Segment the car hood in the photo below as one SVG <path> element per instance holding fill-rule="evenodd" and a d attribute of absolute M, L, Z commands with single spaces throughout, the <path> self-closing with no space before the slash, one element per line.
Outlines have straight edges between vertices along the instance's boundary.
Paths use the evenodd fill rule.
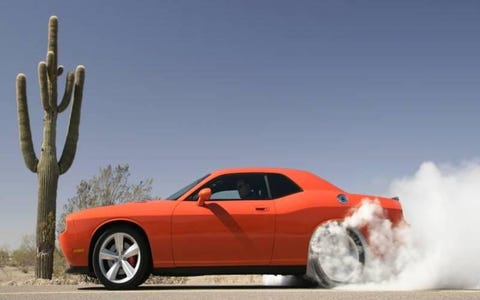
<path fill-rule="evenodd" d="M 156 215 L 156 216 L 163 215 L 170 215 L 177 201 L 157 200 L 150 200 L 152 201 L 135 202 L 91 208 L 86 209 L 75 212 L 67 216 L 68 219 L 74 219 L 76 220 L 98 218 L 120 218 Z"/>

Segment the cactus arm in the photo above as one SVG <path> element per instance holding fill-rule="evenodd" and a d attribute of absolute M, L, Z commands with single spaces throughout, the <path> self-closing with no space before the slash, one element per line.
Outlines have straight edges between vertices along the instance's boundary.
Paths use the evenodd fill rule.
<path fill-rule="evenodd" d="M 49 79 L 53 81 L 53 80 L 57 75 L 57 70 L 55 64 L 55 54 L 51 51 L 49 51 L 47 55 L 47 63 L 48 73 Z"/>
<path fill-rule="evenodd" d="M 25 163 L 28 169 L 35 173 L 37 172 L 38 159 L 35 154 L 31 133 L 29 117 L 27 100 L 26 87 L 26 78 L 24 74 L 18 74 L 16 83 L 17 87 L 17 106 L 19 127 L 20 137 L 20 145 L 24 160 Z"/>
<path fill-rule="evenodd" d="M 50 107 L 55 108 L 57 107 L 57 68 L 55 64 L 56 56 L 54 55 L 56 54 L 51 51 L 49 51 L 47 55 L 47 71 L 49 80 L 48 81 L 49 97 L 49 101 Z"/>
<path fill-rule="evenodd" d="M 55 70 L 57 67 L 58 47 L 57 46 L 58 24 L 58 18 L 55 16 L 51 16 L 49 19 L 49 23 L 48 44 L 48 50 L 47 54 L 48 56 L 48 52 L 53 52 L 55 55 L 53 63 L 54 66 L 55 64 Z"/>
<path fill-rule="evenodd" d="M 58 108 L 58 113 L 62 113 L 67 108 L 70 103 L 72 96 L 74 81 L 75 78 L 73 72 L 69 72 L 67 76 L 65 90 L 63 98 Z"/>
<path fill-rule="evenodd" d="M 50 111 L 51 108 L 49 102 L 48 90 L 47 75 L 47 67 L 45 62 L 40 62 L 38 66 L 38 73 L 40 89 L 41 97 L 42 104 L 45 111 Z"/>
<path fill-rule="evenodd" d="M 48 48 L 47 55 L 47 64 L 49 80 L 49 86 L 50 94 L 49 92 L 50 100 L 49 98 L 51 107 L 55 109 L 57 106 L 57 77 L 59 70 L 57 65 L 58 63 L 58 46 L 57 42 L 58 30 L 58 20 L 56 16 L 52 16 L 49 20 Z"/>
<path fill-rule="evenodd" d="M 85 70 L 84 66 L 78 66 L 76 70 L 75 77 L 75 83 L 74 90 L 73 103 L 70 118 L 69 126 L 64 148 L 59 163 L 60 174 L 64 174 L 71 166 L 76 152 L 79 133 L 80 114 L 83 94 L 83 89 L 85 77 Z"/>

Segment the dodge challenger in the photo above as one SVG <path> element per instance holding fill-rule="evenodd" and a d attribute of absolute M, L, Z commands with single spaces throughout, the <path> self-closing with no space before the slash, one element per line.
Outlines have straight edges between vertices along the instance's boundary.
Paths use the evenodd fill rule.
<path fill-rule="evenodd" d="M 368 253 L 368 229 L 337 226 L 366 198 L 376 199 L 393 224 L 398 224 L 403 218 L 401 205 L 399 199 L 348 193 L 314 174 L 306 171 L 280 168 L 238 168 L 215 171 L 194 181 L 165 199 L 130 203 L 87 209 L 70 214 L 66 219 L 66 229 L 59 237 L 62 250 L 69 265 L 67 272 L 85 274 L 96 277 L 107 289 L 132 289 L 143 283 L 151 274 L 162 276 L 186 276 L 220 274 L 267 274 L 292 275 L 317 285 L 330 287 L 351 282 L 362 269 Z"/>

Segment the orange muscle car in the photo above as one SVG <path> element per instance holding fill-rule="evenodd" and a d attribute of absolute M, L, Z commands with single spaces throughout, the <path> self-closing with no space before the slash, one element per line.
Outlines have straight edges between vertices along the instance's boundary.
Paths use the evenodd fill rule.
<path fill-rule="evenodd" d="M 86 209 L 69 215 L 66 219 L 66 229 L 60 236 L 60 244 L 69 266 L 68 272 L 86 274 L 97 277 L 108 289 L 130 289 L 142 284 L 151 274 L 165 276 L 180 276 L 218 274 L 272 274 L 293 275 L 324 287 L 330 287 L 350 281 L 354 272 L 358 272 L 358 267 L 337 266 L 343 262 L 354 261 L 361 267 L 365 262 L 368 232 L 359 228 L 344 228 L 343 232 L 331 229 L 333 224 L 339 224 L 367 197 L 378 201 L 393 224 L 398 224 L 403 218 L 399 199 L 350 194 L 307 171 L 278 168 L 242 168 L 216 171 L 197 180 L 165 199 Z M 318 249 L 318 240 L 337 249 L 322 255 L 322 249 Z M 348 259 L 335 260 L 332 255 L 344 256 Z"/>

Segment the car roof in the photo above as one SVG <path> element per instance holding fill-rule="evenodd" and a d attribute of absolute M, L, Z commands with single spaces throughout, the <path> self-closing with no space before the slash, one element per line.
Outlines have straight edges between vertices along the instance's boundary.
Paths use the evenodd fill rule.
<path fill-rule="evenodd" d="M 316 175 L 308 171 L 296 169 L 289 168 L 269 167 L 243 167 L 241 168 L 233 168 L 223 169 L 217 170 L 211 173 L 211 175 L 218 176 L 227 174 L 242 173 L 273 173 L 282 174 L 286 176 L 292 180 L 300 186 L 303 190 L 322 189 L 336 190 L 341 191 L 341 189 L 327 181 Z"/>

